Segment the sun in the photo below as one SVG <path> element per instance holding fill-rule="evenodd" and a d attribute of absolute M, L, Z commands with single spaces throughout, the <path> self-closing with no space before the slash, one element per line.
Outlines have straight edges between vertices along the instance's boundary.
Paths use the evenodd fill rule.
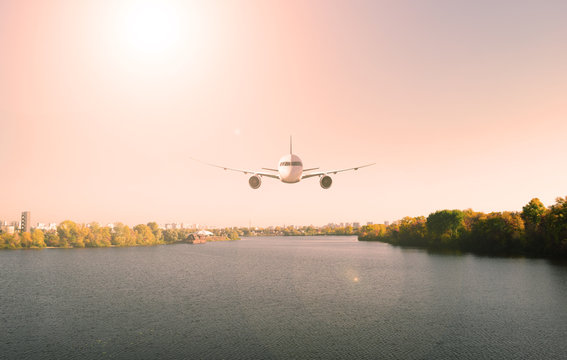
<path fill-rule="evenodd" d="M 191 74 L 193 80 L 205 75 L 217 53 L 220 48 L 217 33 L 218 21 L 212 16 L 213 12 L 205 6 L 207 2 L 193 2 L 178 0 L 116 0 L 101 7 L 101 16 L 98 21 L 100 33 L 96 37 L 102 40 L 100 50 L 96 53 L 108 74 L 113 74 L 113 80 L 118 84 L 131 84 L 122 81 L 143 82 L 149 80 L 164 81 L 186 75 Z M 144 87 L 134 89 L 142 91 Z"/>
<path fill-rule="evenodd" d="M 125 12 L 124 17 L 122 36 L 123 44 L 128 47 L 133 51 L 143 56 L 149 56 L 171 52 L 179 45 L 182 31 L 182 25 L 180 17 L 175 8 L 169 3 L 165 1 L 157 1 L 148 0 L 144 1 L 137 1 L 131 4 Z"/>

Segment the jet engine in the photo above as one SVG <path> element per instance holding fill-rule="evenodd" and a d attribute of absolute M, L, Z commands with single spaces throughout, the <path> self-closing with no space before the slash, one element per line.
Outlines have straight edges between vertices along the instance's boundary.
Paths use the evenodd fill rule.
<path fill-rule="evenodd" d="M 320 184 L 323 189 L 327 189 L 331 187 L 332 183 L 332 179 L 330 176 L 326 175 L 325 175 L 320 178 Z"/>
<path fill-rule="evenodd" d="M 258 189 L 261 185 L 261 177 L 257 175 L 254 175 L 249 178 L 249 184 L 252 189 Z"/>

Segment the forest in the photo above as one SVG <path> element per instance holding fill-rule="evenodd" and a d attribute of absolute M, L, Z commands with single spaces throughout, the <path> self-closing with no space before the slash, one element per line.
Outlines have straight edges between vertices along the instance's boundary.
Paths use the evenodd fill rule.
<path fill-rule="evenodd" d="M 453 250 L 478 254 L 504 256 L 522 256 L 556 258 L 567 258 L 567 198 L 558 197 L 554 205 L 547 207 L 536 197 L 523 207 L 521 212 L 492 212 L 488 214 L 471 210 L 442 210 L 434 212 L 428 216 L 406 217 L 387 226 L 382 224 L 362 226 L 359 235 L 359 241 L 379 241 L 401 246 L 420 247 L 435 250 Z"/>
<path fill-rule="evenodd" d="M 120 247 L 127 246 L 146 246 L 175 243 L 185 240 L 193 230 L 187 229 L 171 229 L 163 230 L 159 228 L 157 223 L 153 222 L 137 225 L 132 228 L 121 223 L 115 224 L 113 228 L 100 226 L 98 223 L 78 224 L 70 220 L 66 220 L 59 224 L 56 231 L 43 231 L 36 228 L 30 232 L 17 232 L 13 234 L 4 233 L 0 234 L 0 248 L 12 249 L 56 247 L 61 248 L 109 247 L 114 246 Z M 229 239 L 234 240 L 238 239 L 238 232 L 223 230 L 214 235 L 224 236 Z"/>

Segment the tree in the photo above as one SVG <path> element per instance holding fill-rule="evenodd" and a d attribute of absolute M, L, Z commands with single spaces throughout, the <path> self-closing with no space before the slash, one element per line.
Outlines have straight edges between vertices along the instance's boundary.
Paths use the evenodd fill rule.
<path fill-rule="evenodd" d="M 426 245 L 426 240 L 427 230 L 426 221 L 425 217 L 421 216 L 419 217 L 404 217 L 399 223 L 399 227 L 398 238 L 397 240 L 399 245 L 422 246 Z"/>
<path fill-rule="evenodd" d="M 567 197 L 563 198 L 559 197 L 556 200 L 556 204 L 552 205 L 544 221 L 545 242 L 544 247 L 544 253 L 549 256 L 558 257 L 563 257 L 567 256 Z"/>
<path fill-rule="evenodd" d="M 141 224 L 134 226 L 134 230 L 136 234 L 136 243 L 140 245 L 152 245 L 156 244 L 156 240 L 154 235 L 150 228 L 147 225 Z"/>
<path fill-rule="evenodd" d="M 163 236 L 163 241 L 168 244 L 170 244 L 179 241 L 179 235 L 177 231 L 173 229 L 168 229 L 162 232 Z"/>
<path fill-rule="evenodd" d="M 534 198 L 527 204 L 523 207 L 521 215 L 525 225 L 527 248 L 530 254 L 541 255 L 544 250 L 544 244 L 542 224 L 545 216 L 548 210 L 538 198 Z"/>
<path fill-rule="evenodd" d="M 240 239 L 237 231 L 235 230 L 230 230 L 227 235 L 230 240 L 238 240 Z"/>
<path fill-rule="evenodd" d="M 359 238 L 361 240 L 373 241 L 375 240 L 384 241 L 386 236 L 387 226 L 383 224 L 374 224 L 372 225 L 365 225 L 361 227 Z"/>
<path fill-rule="evenodd" d="M 85 247 L 84 240 L 84 232 L 75 222 L 68 220 L 64 220 L 57 228 L 57 232 L 59 236 L 60 240 L 60 247 Z"/>
<path fill-rule="evenodd" d="M 30 248 L 32 245 L 32 240 L 31 233 L 26 231 L 21 233 L 21 246 L 26 248 Z"/>
<path fill-rule="evenodd" d="M 13 234 L 4 233 L 0 233 L 0 248 L 10 248 L 10 245 L 12 241 L 13 235 Z"/>
<path fill-rule="evenodd" d="M 55 231 L 49 231 L 44 234 L 44 240 L 47 246 L 56 247 L 60 246 L 60 239 L 57 232 Z"/>
<path fill-rule="evenodd" d="M 13 233 L 7 240 L 7 244 L 8 248 L 12 249 L 16 249 L 21 248 L 21 242 L 20 235 L 17 233 Z"/>
<path fill-rule="evenodd" d="M 88 230 L 86 236 L 85 245 L 88 247 L 107 247 L 111 245 L 111 239 L 110 228 L 106 227 L 101 227 L 98 223 L 94 222 L 87 228 Z"/>
<path fill-rule="evenodd" d="M 163 241 L 163 237 L 162 230 L 161 230 L 156 222 L 150 222 L 146 225 L 149 227 L 153 234 L 155 238 L 157 243 L 162 243 Z"/>
<path fill-rule="evenodd" d="M 44 241 L 44 234 L 42 230 L 38 229 L 34 229 L 31 235 L 32 243 L 32 247 L 42 248 L 46 246 L 46 245 Z"/>
<path fill-rule="evenodd" d="M 457 247 L 458 243 L 457 242 L 464 231 L 464 212 L 459 210 L 443 210 L 430 214 L 427 218 L 426 225 L 430 241 L 430 245 L 434 246 Z"/>
<path fill-rule="evenodd" d="M 132 229 L 122 223 L 118 223 L 114 225 L 114 229 L 111 235 L 111 244 L 117 246 L 132 246 L 136 245 L 136 235 Z"/>
<path fill-rule="evenodd" d="M 519 213 L 515 212 L 494 212 L 480 218 L 473 227 L 471 235 L 470 250 L 479 253 L 504 255 L 523 254 L 525 247 L 524 236 L 524 226 L 523 221 Z"/>

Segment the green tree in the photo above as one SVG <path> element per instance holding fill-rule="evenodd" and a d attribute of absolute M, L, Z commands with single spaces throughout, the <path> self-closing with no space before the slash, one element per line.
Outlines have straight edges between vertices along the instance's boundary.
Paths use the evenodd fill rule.
<path fill-rule="evenodd" d="M 464 223 L 464 212 L 460 210 L 442 210 L 431 214 L 428 216 L 426 224 L 430 242 L 432 246 L 450 247 L 454 248 L 458 247 L 458 241 L 465 230 Z"/>
<path fill-rule="evenodd" d="M 558 257 L 567 257 L 567 197 L 564 198 L 558 197 L 555 204 L 550 207 L 549 212 L 545 218 L 544 225 L 545 229 L 544 234 L 545 239 L 544 252 L 547 256 Z"/>
<path fill-rule="evenodd" d="M 471 235 L 471 248 L 467 249 L 478 253 L 506 255 L 520 254 L 524 252 L 525 246 L 524 228 L 523 221 L 519 213 L 513 212 L 494 212 L 480 218 L 473 227 Z"/>
<path fill-rule="evenodd" d="M 527 204 L 523 207 L 521 215 L 525 225 L 527 247 L 529 254 L 540 255 L 544 253 L 544 241 L 542 225 L 548 209 L 544 205 L 538 198 L 534 198 Z"/>

